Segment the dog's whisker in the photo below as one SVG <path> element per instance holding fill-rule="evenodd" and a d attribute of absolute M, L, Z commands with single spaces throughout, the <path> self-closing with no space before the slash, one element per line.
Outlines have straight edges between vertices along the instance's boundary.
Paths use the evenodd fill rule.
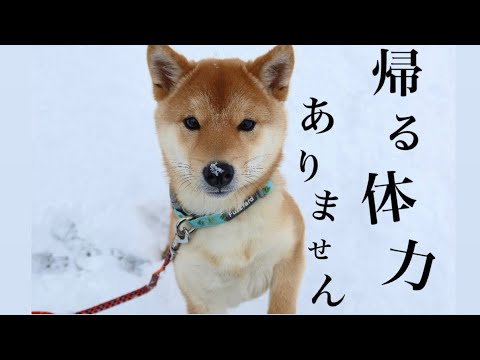
<path fill-rule="evenodd" d="M 270 156 L 274 156 L 273 155 L 272 153 L 268 153 L 268 154 L 259 155 L 251 158 L 247 160 L 244 164 L 244 166 L 247 166 L 250 162 L 257 161 L 261 161 L 257 159 L 265 158 Z"/>

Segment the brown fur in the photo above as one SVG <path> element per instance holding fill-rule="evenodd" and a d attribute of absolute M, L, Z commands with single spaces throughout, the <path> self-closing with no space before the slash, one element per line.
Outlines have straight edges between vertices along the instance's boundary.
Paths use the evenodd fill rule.
<path fill-rule="evenodd" d="M 169 232 L 166 246 L 163 251 L 162 255 L 162 259 L 165 259 L 168 254 L 171 244 L 173 241 L 175 234 L 175 222 L 177 221 L 173 212 L 172 210 L 170 213 L 170 221 Z"/>
<path fill-rule="evenodd" d="M 294 215 L 294 222 L 296 225 L 296 231 L 297 237 L 292 251 L 289 256 L 276 265 L 274 269 L 273 278 L 270 292 L 268 313 L 273 314 L 292 314 L 296 313 L 296 301 L 298 288 L 298 284 L 301 280 L 304 269 L 303 245 L 304 231 L 304 223 L 297 205 L 289 194 L 284 192 L 285 199 L 282 211 L 285 215 L 290 214 Z M 298 211 L 291 211 L 293 209 Z"/>
<path fill-rule="evenodd" d="M 209 59 L 196 62 L 190 61 L 167 46 L 149 46 L 146 54 L 152 79 L 154 96 L 158 104 L 155 119 L 156 128 L 170 185 L 184 209 L 199 214 L 231 210 L 240 207 L 246 197 L 254 193 L 270 178 L 275 186 L 274 193 L 261 201 L 263 205 L 255 205 L 227 224 L 221 224 L 228 237 L 216 239 L 216 230 L 203 229 L 195 232 L 194 240 L 179 251 L 175 265 L 177 281 L 187 304 L 187 312 L 192 313 L 214 312 L 222 303 L 222 294 L 210 304 L 205 300 L 214 290 L 200 295 L 202 287 L 196 288 L 203 279 L 196 271 L 205 266 L 211 276 L 239 281 L 253 276 L 251 287 L 263 286 L 250 271 L 254 263 L 273 250 L 275 262 L 271 269 L 258 268 L 263 277 L 271 271 L 269 313 L 295 313 L 296 300 L 304 265 L 303 254 L 304 226 L 300 211 L 291 197 L 284 189 L 284 183 L 277 170 L 282 158 L 282 148 L 287 126 L 283 102 L 287 98 L 290 78 L 294 64 L 293 47 L 284 45 L 276 47 L 254 61 L 246 62 L 236 59 Z M 201 170 L 214 161 L 226 161 L 234 167 L 241 186 L 224 200 L 213 199 L 201 191 Z M 184 119 L 193 116 L 200 122 L 200 131 L 191 131 L 184 128 Z M 253 132 L 238 131 L 238 126 L 246 118 L 257 122 Z M 164 256 L 174 235 L 176 218 L 171 214 L 169 240 Z M 283 245 L 279 247 L 275 239 L 283 237 Z M 261 216 L 266 225 L 261 222 L 251 227 Z M 261 209 L 271 203 L 271 210 Z M 256 213 L 266 211 L 267 217 Z M 253 170 L 249 168 L 250 164 L 256 164 Z M 258 163 L 252 161 L 262 156 Z M 231 236 L 240 237 L 236 242 Z M 252 296 L 256 296 L 256 290 L 252 290 Z M 287 240 L 286 234 L 293 234 Z M 233 255 L 231 260 L 227 254 Z"/>

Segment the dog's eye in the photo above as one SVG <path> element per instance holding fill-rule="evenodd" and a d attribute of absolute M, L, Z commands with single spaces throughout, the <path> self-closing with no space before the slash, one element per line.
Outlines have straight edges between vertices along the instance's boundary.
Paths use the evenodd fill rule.
<path fill-rule="evenodd" d="M 197 119 L 193 117 L 189 117 L 184 120 L 184 124 L 186 128 L 193 131 L 194 130 L 198 130 L 200 129 L 200 125 Z"/>
<path fill-rule="evenodd" d="M 246 119 L 242 121 L 238 127 L 239 130 L 244 131 L 252 131 L 255 127 L 256 123 L 252 120 L 250 119 Z"/>

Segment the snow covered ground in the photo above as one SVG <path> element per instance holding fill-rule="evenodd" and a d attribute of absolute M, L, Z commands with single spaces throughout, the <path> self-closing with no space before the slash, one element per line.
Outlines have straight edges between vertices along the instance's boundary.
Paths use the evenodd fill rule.
<path fill-rule="evenodd" d="M 404 98 L 388 92 L 388 83 L 374 96 L 379 81 L 371 72 L 380 56 L 381 46 L 295 46 L 296 64 L 287 105 L 290 122 L 283 169 L 291 192 L 300 205 L 306 222 L 306 248 L 325 239 L 331 246 L 326 253 L 328 260 L 318 260 L 306 249 L 307 265 L 298 303 L 298 312 L 306 314 L 382 314 L 453 313 L 455 309 L 455 119 L 455 48 L 427 46 L 383 46 L 394 51 L 418 50 L 418 92 Z M 152 99 L 144 46 L 38 46 L 34 48 L 33 99 L 32 309 L 62 312 L 75 311 L 122 294 L 148 283 L 151 272 L 161 264 L 159 256 L 167 240 L 168 188 L 154 131 Z M 386 184 L 388 170 L 396 170 L 396 182 L 408 176 L 414 183 L 399 186 L 400 191 L 417 200 L 413 208 L 401 211 L 401 221 L 393 224 L 390 212 L 378 212 L 378 225 L 370 225 L 368 205 L 362 203 L 369 173 L 378 173 L 377 184 Z M 143 297 L 105 312 L 109 314 L 185 314 L 185 304 L 176 285 L 172 268 L 168 268 L 155 290 Z M 173 46 L 176 50 L 193 59 L 208 57 L 237 57 L 251 60 L 269 50 L 270 46 Z M 435 256 L 428 283 L 422 291 L 415 291 L 403 280 L 419 282 L 425 258 L 416 256 L 404 276 L 391 284 L 381 286 L 400 269 L 404 255 L 389 249 L 406 250 L 409 238 L 418 241 L 416 252 Z M 317 135 L 303 130 L 300 123 L 308 113 L 302 103 L 308 104 L 310 96 L 329 103 L 323 109 L 334 117 L 335 125 L 329 132 Z M 399 151 L 388 136 L 401 126 L 395 117 L 413 115 L 417 121 L 410 127 L 419 137 L 419 145 L 411 151 Z M 315 194 L 324 195 L 324 189 L 339 197 L 337 207 L 330 209 L 336 221 L 317 221 L 311 216 L 316 209 Z M 301 149 L 318 157 L 319 168 L 316 177 L 307 183 L 299 168 Z M 261 314 L 266 312 L 268 295 L 234 308 L 232 314 Z M 345 295 L 344 301 L 338 307 L 328 307 L 323 294 L 314 305 L 311 299 L 324 282 L 326 273 L 333 279 L 327 287 L 334 301 Z M 384 193 L 377 188 L 377 206 Z"/>

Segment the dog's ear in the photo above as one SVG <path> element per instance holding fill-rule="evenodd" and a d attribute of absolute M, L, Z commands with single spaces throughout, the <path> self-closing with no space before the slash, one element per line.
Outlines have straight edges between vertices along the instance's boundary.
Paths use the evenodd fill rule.
<path fill-rule="evenodd" d="M 294 53 L 292 45 L 279 45 L 274 48 L 264 55 L 251 62 L 247 63 L 247 69 L 261 81 L 269 93 L 277 99 L 281 101 L 285 101 L 287 97 L 289 84 L 294 65 Z"/>
<path fill-rule="evenodd" d="M 162 100 L 165 97 L 174 89 L 180 79 L 190 71 L 194 66 L 194 64 L 190 62 L 183 56 L 175 51 L 167 45 L 149 45 L 147 51 L 147 58 L 148 66 L 153 84 L 154 98 L 158 101 Z"/>

